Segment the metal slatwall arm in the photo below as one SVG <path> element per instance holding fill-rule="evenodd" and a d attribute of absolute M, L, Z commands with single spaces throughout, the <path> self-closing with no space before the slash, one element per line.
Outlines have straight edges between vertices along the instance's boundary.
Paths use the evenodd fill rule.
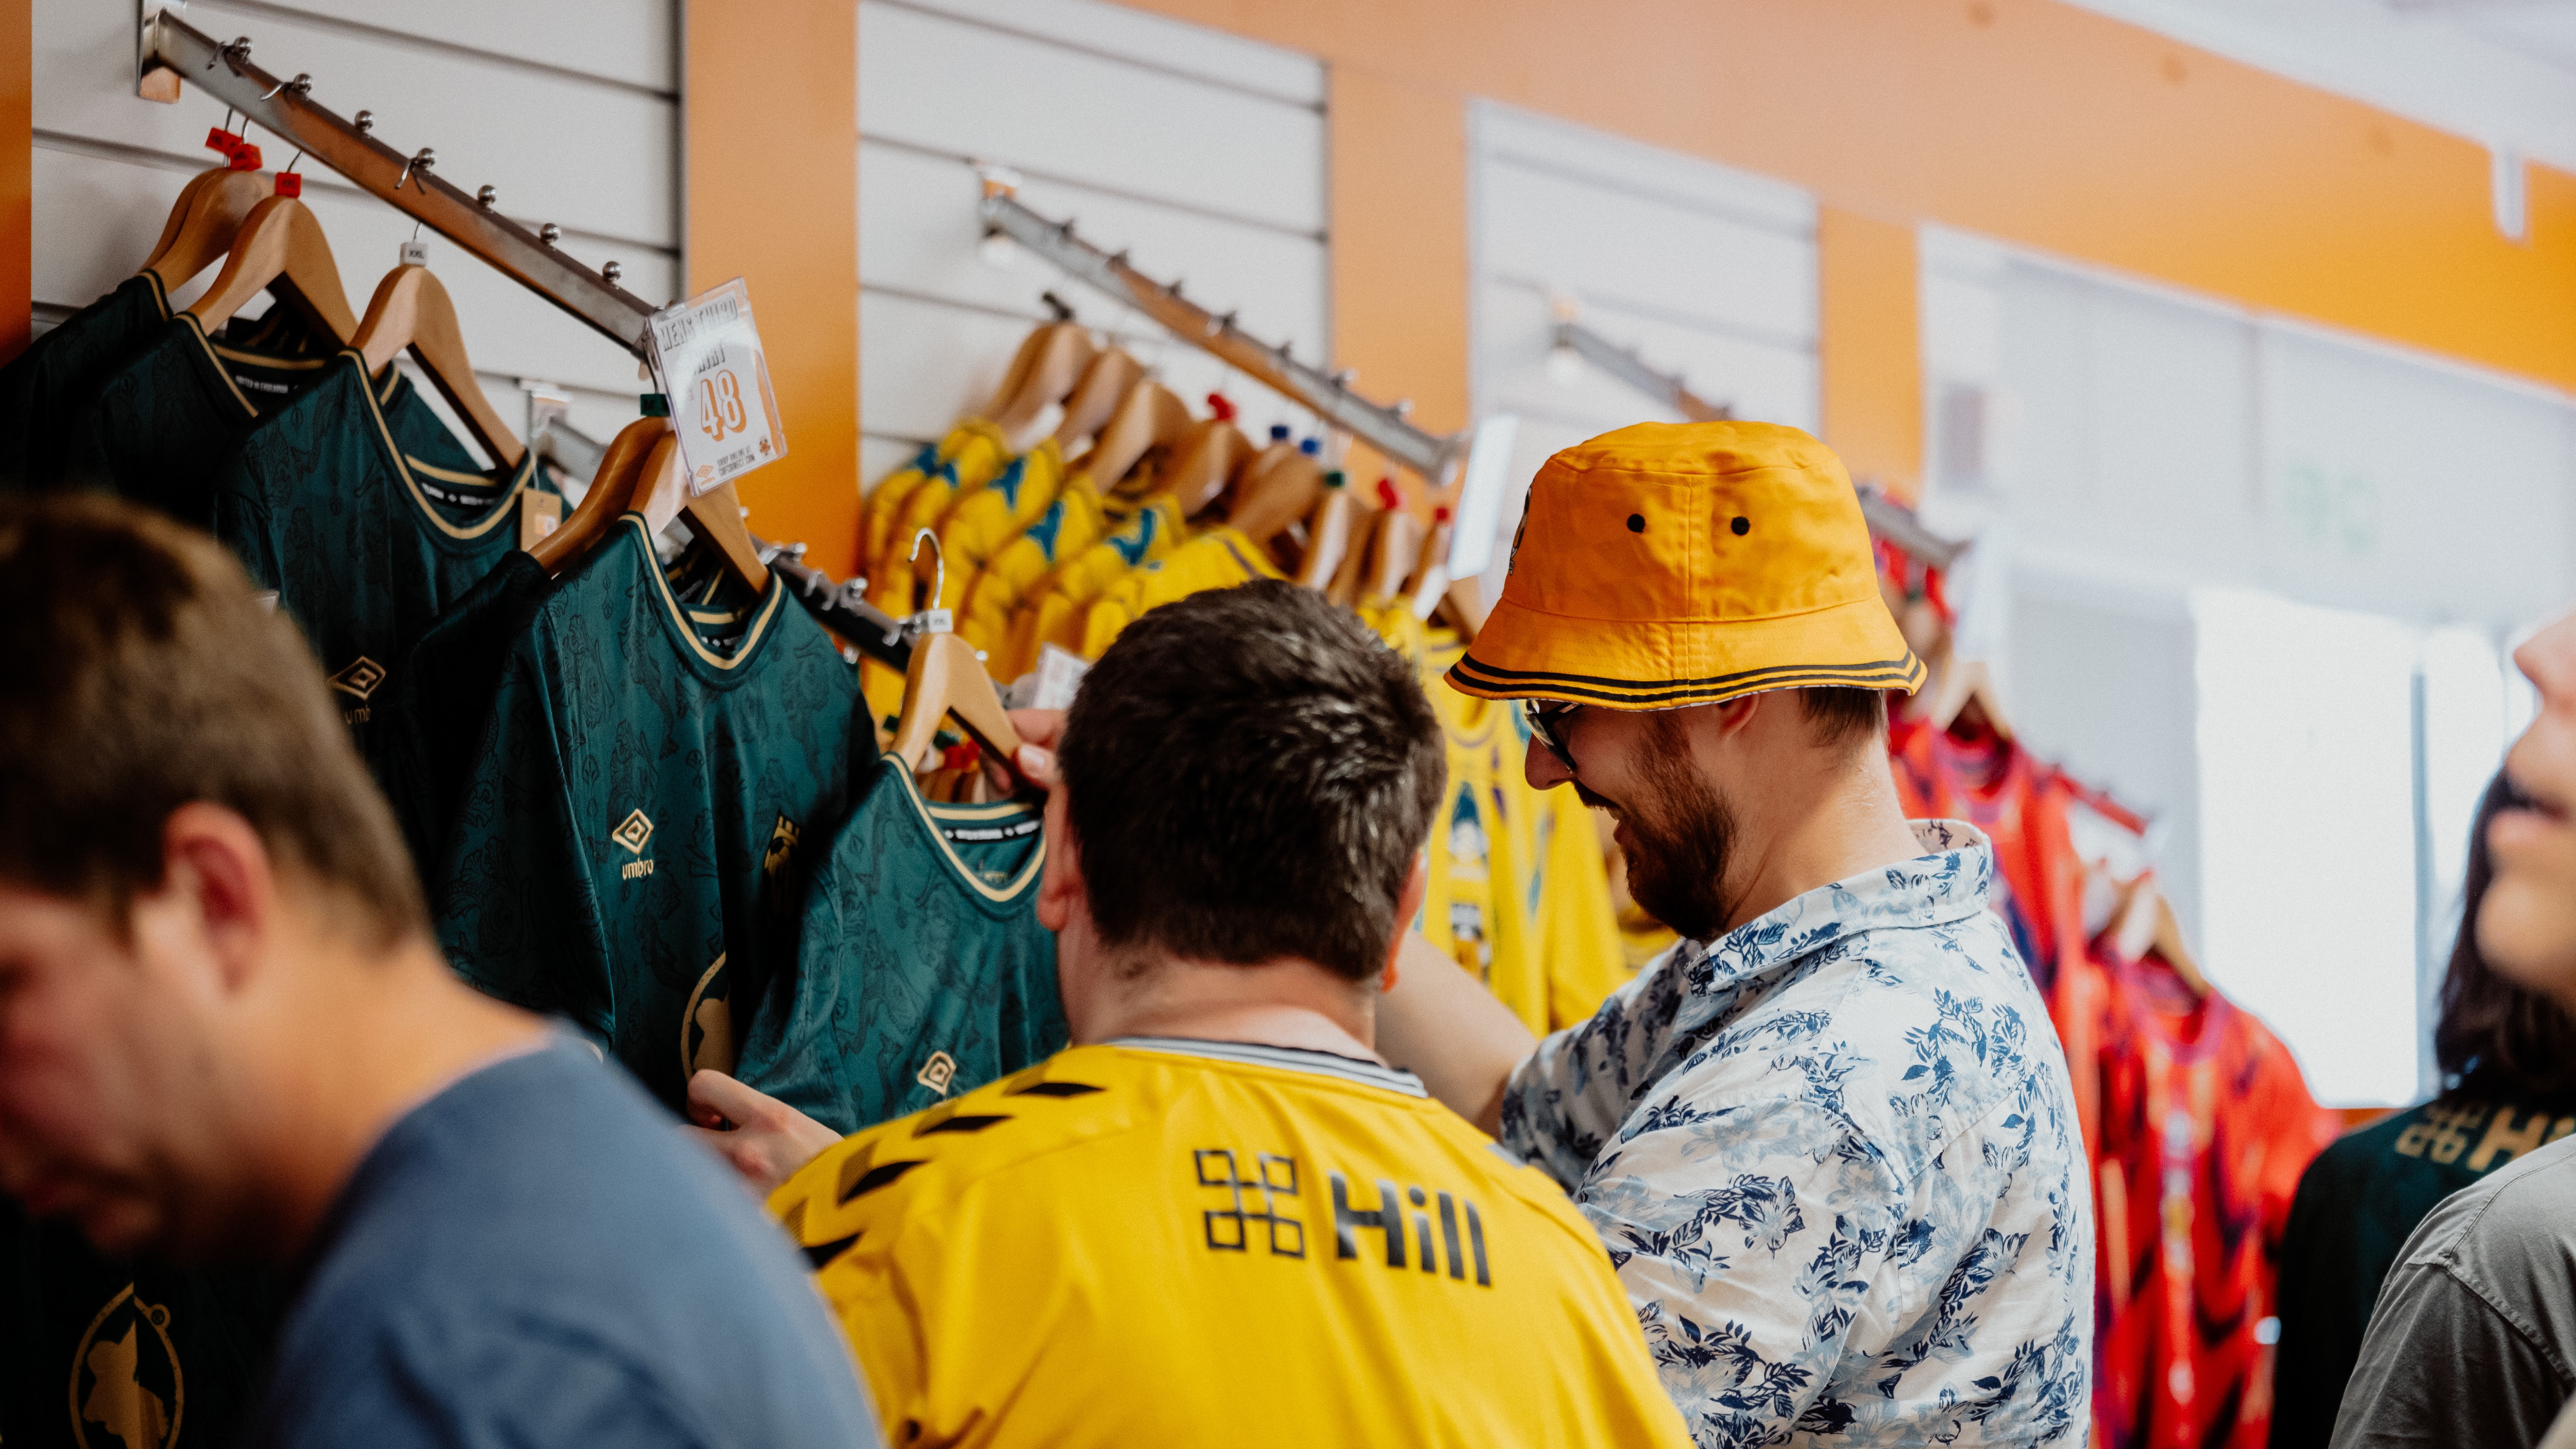
<path fill-rule="evenodd" d="M 1708 402 L 1690 390 L 1681 372 L 1665 373 L 1646 363 L 1636 347 L 1623 348 L 1578 322 L 1561 318 L 1555 323 L 1554 343 L 1569 350 L 1640 392 L 1665 403 L 1691 421 L 1722 421 L 1734 418 L 1733 405 Z"/>
<path fill-rule="evenodd" d="M 1681 373 L 1663 373 L 1645 362 L 1637 349 L 1620 345 L 1561 314 L 1554 325 L 1554 344 L 1569 349 L 1623 383 L 1695 421 L 1722 421 L 1734 418 L 1732 405 L 1711 403 L 1690 391 Z M 1911 512 L 1871 483 L 1858 486 L 1861 509 L 1872 535 L 1897 544 L 1917 561 L 1936 567 L 1947 568 L 1969 545 L 1941 538 L 1924 527 Z"/>
<path fill-rule="evenodd" d="M 494 209 L 490 187 L 478 200 L 437 177 L 431 148 L 406 156 L 309 98 L 310 77 L 282 80 L 251 64 L 247 37 L 222 45 L 164 9 L 144 18 L 138 84 L 148 92 L 167 87 L 161 70 L 199 87 L 328 168 L 419 221 L 640 357 L 653 305 L 617 287 L 615 263 L 605 272 L 591 270 Z"/>
<path fill-rule="evenodd" d="M 1149 279 L 1127 263 L 1125 253 L 1109 254 L 1075 234 L 1072 221 L 1050 221 L 1027 208 L 991 168 L 982 168 L 985 192 L 979 211 L 985 225 L 1056 265 L 1059 269 L 1147 315 L 1178 338 L 1211 353 L 1418 474 L 1435 487 L 1446 487 L 1455 477 L 1467 449 L 1466 437 L 1437 437 L 1407 422 L 1408 405 L 1380 406 L 1352 393 L 1344 377 L 1293 358 L 1286 346 L 1266 344 L 1235 326 L 1232 313 L 1219 316 L 1183 298 L 1178 287 Z"/>

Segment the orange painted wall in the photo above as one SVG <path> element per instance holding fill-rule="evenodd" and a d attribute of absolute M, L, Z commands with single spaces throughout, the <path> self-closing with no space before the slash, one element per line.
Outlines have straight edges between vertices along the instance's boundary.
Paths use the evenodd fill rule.
<path fill-rule="evenodd" d="M 739 276 L 747 277 L 789 444 L 789 456 L 744 478 L 739 489 L 754 531 L 768 538 L 808 542 L 810 562 L 839 578 L 851 572 L 856 548 L 858 432 L 856 5 L 850 0 L 700 0 L 684 5 L 684 254 L 691 293 Z"/>
<path fill-rule="evenodd" d="M 2576 390 L 2576 176 L 2533 167 L 2528 243 L 2507 243 L 2490 225 L 2487 155 L 2475 144 L 2052 0 L 1128 0 L 1138 7 L 1317 55 L 1332 66 L 1455 108 L 1484 96 L 1795 183 L 1829 206 L 1896 226 L 1935 221 Z M 1421 284 L 1335 238 L 1336 313 L 1406 312 Z M 1379 113 L 1360 107 L 1333 116 L 1335 157 L 1410 146 L 1406 137 L 1364 131 Z M 1380 397 L 1426 385 L 1378 373 L 1367 384 Z M 1899 437 L 1920 419 L 1871 424 L 1872 438 Z M 1828 422 L 1838 432 L 1860 424 L 1850 402 Z M 1445 193 L 1453 179 L 1425 173 L 1422 184 Z"/>
<path fill-rule="evenodd" d="M 1822 428 L 1855 481 L 1876 481 L 1907 502 L 1919 497 L 1924 433 L 1917 242 L 1915 229 L 1826 206 L 1818 217 L 1820 329 L 1819 351 Z"/>
<path fill-rule="evenodd" d="M 17 357 L 28 345 L 31 319 L 32 0 L 0 0 L 0 364 Z"/>
<path fill-rule="evenodd" d="M 1454 432 L 1469 423 L 1468 323 L 1470 286 L 1467 229 L 1467 140 L 1464 108 L 1451 96 L 1354 65 L 1332 69 L 1328 93 L 1332 324 L 1337 364 L 1357 370 L 1354 387 L 1376 401 L 1412 400 L 1412 421 L 1436 433 Z M 1354 482 L 1365 488 L 1392 471 L 1410 494 L 1420 483 L 1360 446 L 1347 461 Z"/>

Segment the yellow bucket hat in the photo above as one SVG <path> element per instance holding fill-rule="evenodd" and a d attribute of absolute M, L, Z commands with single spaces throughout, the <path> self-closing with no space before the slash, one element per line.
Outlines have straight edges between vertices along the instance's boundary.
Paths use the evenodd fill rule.
<path fill-rule="evenodd" d="M 1634 424 L 1557 453 L 1539 470 L 1530 490 L 1500 600 L 1446 680 L 1464 694 L 1495 699 L 1540 698 L 1632 710 L 1668 709 L 1793 687 L 1842 686 L 1914 692 L 1927 677 L 1882 600 L 1866 524 L 1843 464 L 1832 451 L 1801 430 L 1771 423 Z"/>

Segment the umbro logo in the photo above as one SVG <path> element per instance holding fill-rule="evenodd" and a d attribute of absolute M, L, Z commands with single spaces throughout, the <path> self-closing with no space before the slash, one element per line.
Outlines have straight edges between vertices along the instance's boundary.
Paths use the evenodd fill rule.
<path fill-rule="evenodd" d="M 328 681 L 331 687 L 361 700 L 369 698 L 387 677 L 387 670 L 366 656 L 359 656 L 330 677 Z"/>
<path fill-rule="evenodd" d="M 934 1051 L 915 1078 L 918 1083 L 929 1088 L 944 1098 L 947 1094 L 958 1070 L 957 1064 L 951 1056 L 943 1051 Z"/>
<path fill-rule="evenodd" d="M 638 808 L 631 812 L 611 833 L 612 841 L 640 857 L 654 830 L 653 822 Z"/>

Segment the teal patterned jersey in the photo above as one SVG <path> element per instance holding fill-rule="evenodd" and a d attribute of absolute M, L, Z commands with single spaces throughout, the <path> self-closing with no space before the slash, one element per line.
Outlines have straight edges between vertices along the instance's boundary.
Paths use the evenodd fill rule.
<path fill-rule="evenodd" d="M 552 495 L 551 485 L 537 480 L 533 451 L 513 470 L 474 474 L 411 459 L 400 450 L 360 354 L 345 350 L 329 361 L 320 380 L 259 420 L 211 486 L 210 531 L 234 549 L 255 581 L 277 592 L 279 606 L 299 623 L 314 648 L 359 751 L 382 781 L 389 730 L 375 716 L 395 670 L 430 623 L 519 545 L 519 516 L 530 494 Z"/>
<path fill-rule="evenodd" d="M 776 577 L 758 596 L 685 607 L 666 583 L 641 516 L 628 513 L 530 614 L 500 664 L 492 704 L 431 884 L 436 930 L 453 964 L 470 983 L 503 1000 L 565 1017 L 594 1036 L 665 1103 L 679 1109 L 688 1072 L 702 1066 L 732 1071 L 738 1048 L 732 1013 L 759 997 L 770 972 L 791 959 L 803 896 L 803 842 L 826 839 L 846 815 L 853 770 L 874 760 L 852 668 Z"/>
<path fill-rule="evenodd" d="M 147 1262 L 123 1262 L 100 1255 L 66 1222 L 29 1223 L 12 1200 L 0 1197 L 0 1442 L 12 1449 L 161 1449 L 175 1445 L 231 1445 L 247 1427 L 289 1297 L 280 1275 L 249 1269 L 183 1270 Z"/>
<path fill-rule="evenodd" d="M 60 477 L 65 425 L 73 411 L 90 397 L 102 380 L 135 351 L 150 341 L 169 317 L 166 299 L 156 275 L 141 272 L 33 341 L 26 351 L 0 371 L 0 492 L 49 490 Z"/>
<path fill-rule="evenodd" d="M 1035 917 L 1043 853 L 1040 804 L 1024 800 L 985 805 L 932 804 L 922 798 L 902 761 L 881 759 L 859 804 L 834 838 L 809 891 L 794 971 L 773 978 L 749 1026 L 738 1076 L 844 1134 L 931 1106 L 1044 1059 L 1070 1040 L 1057 983 L 1054 936 Z"/>
<path fill-rule="evenodd" d="M 320 380 L 334 361 L 331 353 L 300 353 L 211 341 L 196 318 L 182 311 L 103 379 L 69 422 L 62 463 L 63 482 L 129 497 L 203 528 L 209 521 L 211 484 L 253 423 Z M 454 471 L 471 471 L 474 462 L 397 370 L 390 369 L 376 382 L 379 401 L 395 442 L 405 454 Z M 267 335 L 285 338 L 284 330 L 272 325 Z"/>
<path fill-rule="evenodd" d="M 528 552 L 512 549 L 425 630 L 393 673 L 377 723 L 383 734 L 384 759 L 377 776 L 423 875 L 440 862 L 448 825 L 472 769 L 482 727 L 489 716 L 498 673 L 510 647 L 554 580 Z"/>

